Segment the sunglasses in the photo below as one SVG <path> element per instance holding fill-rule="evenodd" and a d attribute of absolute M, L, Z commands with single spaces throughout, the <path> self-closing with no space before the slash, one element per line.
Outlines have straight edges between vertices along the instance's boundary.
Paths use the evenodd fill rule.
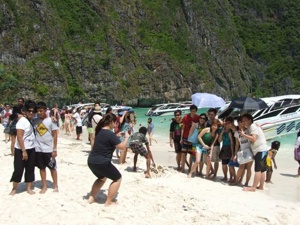
<path fill-rule="evenodd" d="M 28 113 L 35 113 L 35 110 L 29 110 L 31 109 L 27 110 Z"/>

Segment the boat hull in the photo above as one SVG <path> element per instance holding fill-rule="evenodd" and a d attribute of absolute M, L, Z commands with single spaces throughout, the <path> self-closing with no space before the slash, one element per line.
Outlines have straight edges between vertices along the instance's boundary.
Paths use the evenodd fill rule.
<path fill-rule="evenodd" d="M 300 116 L 295 117 L 287 118 L 282 117 L 279 119 L 275 121 L 254 121 L 254 123 L 258 123 L 262 128 L 264 132 L 265 136 L 267 140 L 282 136 L 289 134 L 295 133 L 299 131 L 300 127 Z"/>

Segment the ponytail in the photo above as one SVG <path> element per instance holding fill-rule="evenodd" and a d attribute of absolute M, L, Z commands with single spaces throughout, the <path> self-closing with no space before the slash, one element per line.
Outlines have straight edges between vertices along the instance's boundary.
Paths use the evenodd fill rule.
<path fill-rule="evenodd" d="M 117 119 L 116 115 L 112 114 L 105 114 L 107 115 L 103 115 L 105 116 L 100 120 L 95 129 L 95 135 L 97 135 L 102 128 L 109 125 L 112 122 L 116 122 L 117 120 Z"/>

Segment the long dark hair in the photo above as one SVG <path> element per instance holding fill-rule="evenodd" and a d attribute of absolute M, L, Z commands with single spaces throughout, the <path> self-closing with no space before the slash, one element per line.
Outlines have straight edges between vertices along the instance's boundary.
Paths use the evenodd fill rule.
<path fill-rule="evenodd" d="M 300 137 L 300 129 L 297 134 L 297 137 Z"/>
<path fill-rule="evenodd" d="M 99 122 L 96 127 L 95 130 L 96 135 L 98 134 L 101 129 L 105 126 L 109 125 L 112 121 L 115 122 L 117 121 L 117 118 L 115 114 L 106 114 Z"/>
<path fill-rule="evenodd" d="M 127 123 L 131 123 L 132 122 L 130 116 L 130 112 L 127 116 L 125 115 L 121 124 L 120 125 L 120 129 L 127 121 Z M 124 111 L 125 114 L 130 111 Z"/>

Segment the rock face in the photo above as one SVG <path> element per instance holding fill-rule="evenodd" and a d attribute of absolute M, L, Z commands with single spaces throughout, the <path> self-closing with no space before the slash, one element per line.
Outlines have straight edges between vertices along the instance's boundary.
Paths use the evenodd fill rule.
<path fill-rule="evenodd" d="M 265 76 L 257 69 L 263 66 L 252 61 L 247 54 L 235 24 L 236 1 L 174 0 L 170 1 L 148 0 L 127 1 L 65 0 L 32 0 L 16 1 L 0 0 L 0 17 L 1 21 L 0 34 L 0 90 L 3 95 L 0 100 L 12 100 L 20 96 L 63 104 L 81 101 L 91 102 L 96 101 L 115 103 L 123 101 L 132 105 L 145 106 L 160 102 L 189 100 L 194 92 L 208 92 L 217 94 L 225 98 L 253 94 L 253 82 Z"/>

